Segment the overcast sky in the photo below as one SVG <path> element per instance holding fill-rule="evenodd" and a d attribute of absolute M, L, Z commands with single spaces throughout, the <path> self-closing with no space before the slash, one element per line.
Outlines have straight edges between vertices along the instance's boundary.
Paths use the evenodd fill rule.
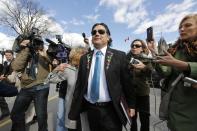
<path fill-rule="evenodd" d="M 93 24 L 97 22 L 102 22 L 106 23 L 109 27 L 112 35 L 113 43 L 113 48 L 122 50 L 128 52 L 131 41 L 137 38 L 145 40 L 146 38 L 146 30 L 149 26 L 153 26 L 154 34 L 156 40 L 158 41 L 161 35 L 165 38 L 167 42 L 173 42 L 177 39 L 178 35 L 178 25 L 181 19 L 187 14 L 193 13 L 197 13 L 197 0 L 37 0 L 44 9 L 48 12 L 46 18 L 50 16 L 54 17 L 55 21 L 49 28 L 52 30 L 54 30 L 63 36 L 63 41 L 72 46 L 79 45 L 84 45 L 83 40 L 81 33 L 85 32 L 88 38 L 91 40 L 90 31 Z M 17 36 L 9 36 L 1 26 L 0 33 L 0 48 L 12 48 L 13 39 Z M 125 41 L 129 36 L 129 40 Z"/>

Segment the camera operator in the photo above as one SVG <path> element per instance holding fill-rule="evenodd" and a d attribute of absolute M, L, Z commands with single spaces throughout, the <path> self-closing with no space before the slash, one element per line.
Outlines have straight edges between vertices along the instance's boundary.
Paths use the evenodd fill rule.
<path fill-rule="evenodd" d="M 51 63 L 44 48 L 44 43 L 41 38 L 37 36 L 31 37 L 20 36 L 15 40 L 17 40 L 16 44 L 18 48 L 18 53 L 15 59 L 12 64 L 12 66 L 13 70 L 22 72 L 21 81 L 21 89 L 16 99 L 11 113 L 12 127 L 11 131 L 25 131 L 25 113 L 29 106 L 32 101 L 34 101 L 34 104 L 38 122 L 38 130 L 41 131 L 48 131 L 47 120 L 47 105 L 49 89 L 49 85 L 45 84 L 44 85 L 44 81 L 48 75 L 48 74 L 51 69 Z"/>
<path fill-rule="evenodd" d="M 131 131 L 137 131 L 137 115 L 139 112 L 139 116 L 141 124 L 141 130 L 139 131 L 149 131 L 149 125 L 150 107 L 150 103 L 149 98 L 150 88 L 148 84 L 147 83 L 147 78 L 151 76 L 149 76 L 145 74 L 150 74 L 152 70 L 152 67 L 150 61 L 148 61 L 142 58 L 142 54 L 144 55 L 148 55 L 148 49 L 143 40 L 137 39 L 135 39 L 131 44 L 131 49 L 127 55 L 127 58 L 130 62 L 132 79 L 134 86 L 136 90 L 136 110 L 135 114 L 137 114 L 132 118 L 132 122 Z"/>

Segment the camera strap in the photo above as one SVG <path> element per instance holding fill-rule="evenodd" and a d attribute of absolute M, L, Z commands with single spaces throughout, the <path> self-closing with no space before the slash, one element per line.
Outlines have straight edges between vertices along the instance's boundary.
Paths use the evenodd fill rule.
<path fill-rule="evenodd" d="M 30 71 L 27 72 L 28 76 L 32 77 L 35 81 L 36 77 L 36 75 L 38 71 L 37 66 L 38 68 L 38 63 L 39 55 L 35 53 L 36 54 L 32 54 L 32 58 L 31 59 L 28 67 L 26 68 L 30 68 L 28 70 Z"/>

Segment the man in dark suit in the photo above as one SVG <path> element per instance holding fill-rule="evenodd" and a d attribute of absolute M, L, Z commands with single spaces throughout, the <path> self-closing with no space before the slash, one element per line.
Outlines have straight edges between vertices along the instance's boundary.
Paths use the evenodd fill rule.
<path fill-rule="evenodd" d="M 81 112 L 87 111 L 88 120 L 91 131 L 122 131 L 122 124 L 126 124 L 126 119 L 120 105 L 121 96 L 125 96 L 129 109 L 129 113 L 130 117 L 135 116 L 135 96 L 131 81 L 129 74 L 128 65 L 126 58 L 126 54 L 120 51 L 112 49 L 109 47 L 112 41 L 110 36 L 110 32 L 106 24 L 102 23 L 98 23 L 93 25 L 91 35 L 92 33 L 92 42 L 94 46 L 94 50 L 89 52 L 85 55 L 81 57 L 76 87 L 74 94 L 70 112 L 68 117 L 72 120 L 77 120 L 79 117 Z"/>
<path fill-rule="evenodd" d="M 5 112 L 1 111 L 3 112 L 0 118 L 0 120 L 6 117 L 8 113 L 6 112 L 9 112 L 7 104 L 4 98 L 5 97 L 11 97 L 16 96 L 18 92 L 17 88 L 16 88 L 11 85 L 6 84 L 5 81 L 5 76 L 2 74 L 10 74 L 12 72 L 12 68 L 11 70 L 10 66 L 4 64 L 9 64 L 10 65 L 9 63 L 5 61 L 4 63 L 3 61 L 3 64 L 0 64 L 0 75 L 1 73 L 0 80 L 1 78 L 0 86 L 0 109 L 2 105 L 1 101 L 2 102 L 1 100 L 4 99 L 3 101 L 4 103 L 5 101 L 5 107 L 6 105 Z M 3 50 L 2 55 L 3 56 L 5 55 L 7 60 L 10 61 L 14 60 L 13 59 L 13 51 L 11 50 L 7 50 L 4 52 Z M 2 58 L 3 60 L 3 57 Z"/>
<path fill-rule="evenodd" d="M 11 50 L 6 50 L 3 55 L 5 55 L 6 61 L 4 61 L 3 66 L 2 73 L 1 71 L 0 81 L 2 82 L 1 87 L 2 85 L 1 90 L 8 90 L 8 89 L 12 84 L 7 80 L 7 76 L 11 74 L 12 72 L 12 70 L 10 64 L 12 62 L 13 58 L 13 51 Z M 7 105 L 5 98 L 0 96 L 0 108 L 2 113 L 0 117 L 0 120 L 4 119 L 5 117 L 9 116 L 10 112 L 8 107 L 8 103 Z M 7 86 L 8 88 L 5 87 Z"/>

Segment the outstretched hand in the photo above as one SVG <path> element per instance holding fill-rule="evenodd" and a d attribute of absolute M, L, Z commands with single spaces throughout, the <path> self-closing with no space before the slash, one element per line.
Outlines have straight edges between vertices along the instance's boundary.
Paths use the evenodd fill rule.
<path fill-rule="evenodd" d="M 163 56 L 156 56 L 157 60 L 155 60 L 155 62 L 166 66 L 170 66 L 174 67 L 183 71 L 188 71 L 189 67 L 188 63 L 184 61 L 179 60 L 173 57 L 169 52 L 165 51 L 164 52 L 165 55 Z"/>
<path fill-rule="evenodd" d="M 57 66 L 54 70 L 56 71 L 60 71 L 63 72 L 64 71 L 67 66 L 68 68 L 68 64 L 66 63 L 61 63 L 61 64 Z"/>
<path fill-rule="evenodd" d="M 157 59 L 156 62 L 163 65 L 169 66 L 173 66 L 174 62 L 176 59 L 168 52 L 164 50 L 164 54 L 166 55 L 162 56 L 156 56 Z"/>

